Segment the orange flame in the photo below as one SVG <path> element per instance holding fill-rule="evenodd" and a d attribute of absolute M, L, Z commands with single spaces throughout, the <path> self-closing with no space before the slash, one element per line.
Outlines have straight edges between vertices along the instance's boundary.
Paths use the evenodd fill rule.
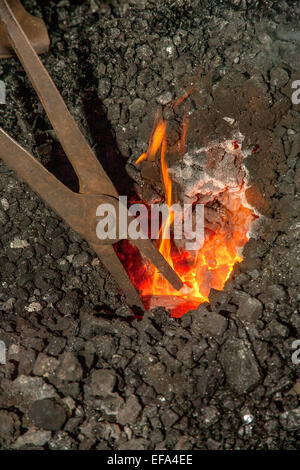
<path fill-rule="evenodd" d="M 155 160 L 156 155 L 158 151 L 161 146 L 166 133 L 166 129 L 167 125 L 164 119 L 159 119 L 159 113 L 157 113 L 155 120 L 154 127 L 150 138 L 147 152 L 143 153 L 135 163 L 138 164 L 142 161 L 146 159 L 150 161 Z"/>
<path fill-rule="evenodd" d="M 161 227 L 159 248 L 160 252 L 182 279 L 184 286 L 180 291 L 176 291 L 160 273 L 152 265 L 148 266 L 148 276 L 140 275 L 133 262 L 127 267 L 129 275 L 136 288 L 140 291 L 143 298 L 157 296 L 162 299 L 168 296 L 178 300 L 178 304 L 171 310 L 172 316 L 180 316 L 191 309 L 195 309 L 199 304 L 208 301 L 210 289 L 223 290 L 225 285 L 231 274 L 235 264 L 243 260 L 239 250 L 248 242 L 248 234 L 251 224 L 257 217 L 252 209 L 244 205 L 245 186 L 237 191 L 225 191 L 223 195 L 223 202 L 226 208 L 230 208 L 230 230 L 225 224 L 214 231 L 206 230 L 204 245 L 196 254 L 183 250 L 179 250 L 173 242 L 166 236 L 174 220 L 174 213 L 170 210 L 166 223 Z M 167 146 L 167 122 L 157 113 L 155 120 L 154 127 L 151 135 L 147 152 L 143 153 L 136 163 L 140 162 L 145 159 L 154 160 L 160 148 L 161 171 L 165 192 L 165 198 L 169 208 L 173 205 L 172 182 L 169 174 L 166 160 Z M 187 114 L 183 119 L 181 138 L 178 145 L 180 154 L 185 153 L 188 122 Z"/>

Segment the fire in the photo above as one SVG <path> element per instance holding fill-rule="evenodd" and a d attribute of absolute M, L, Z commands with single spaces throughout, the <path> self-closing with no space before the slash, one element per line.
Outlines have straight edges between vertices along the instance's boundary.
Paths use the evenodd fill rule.
<path fill-rule="evenodd" d="M 174 214 L 170 210 L 167 221 L 161 229 L 160 233 L 159 250 L 172 267 L 178 273 L 185 286 L 177 292 L 151 264 L 143 267 L 136 260 L 137 254 L 134 248 L 125 247 L 126 251 L 126 257 L 119 253 L 120 258 L 126 261 L 127 272 L 135 286 L 140 292 L 145 304 L 150 300 L 148 307 L 156 305 L 165 305 L 167 300 L 167 307 L 170 307 L 172 316 L 179 317 L 188 311 L 197 308 L 200 304 L 209 300 L 210 289 L 223 290 L 225 285 L 231 274 L 235 264 L 244 260 L 240 254 L 241 248 L 248 242 L 248 234 L 251 224 L 257 217 L 254 211 L 245 201 L 245 193 L 246 185 L 244 182 L 242 186 L 229 192 L 225 190 L 222 194 L 222 202 L 225 207 L 230 209 L 230 230 L 226 228 L 226 224 L 222 224 L 215 230 L 207 228 L 205 232 L 205 239 L 204 244 L 198 252 L 189 252 L 177 247 L 172 239 L 166 238 L 166 234 L 174 220 Z M 147 151 L 141 155 L 136 164 L 144 160 L 155 160 L 159 156 L 166 201 L 169 207 L 174 203 L 172 181 L 169 174 L 166 156 L 168 149 L 167 121 L 158 113 L 155 120 Z M 177 145 L 178 154 L 185 154 L 188 123 L 188 118 L 185 114 L 182 123 L 181 136 Z M 232 152 L 239 151 L 239 144 L 237 140 L 231 142 Z M 156 299 L 157 302 L 153 304 L 152 299 Z"/>
<path fill-rule="evenodd" d="M 153 131 L 150 139 L 149 146 L 147 152 L 143 153 L 136 162 L 136 164 L 137 164 L 146 159 L 152 161 L 154 160 L 158 150 L 159 150 L 165 137 L 166 132 L 166 128 L 167 126 L 165 120 L 161 119 L 159 119 L 159 114 L 158 112 L 155 119 Z M 157 120 L 159 122 L 156 124 Z"/>

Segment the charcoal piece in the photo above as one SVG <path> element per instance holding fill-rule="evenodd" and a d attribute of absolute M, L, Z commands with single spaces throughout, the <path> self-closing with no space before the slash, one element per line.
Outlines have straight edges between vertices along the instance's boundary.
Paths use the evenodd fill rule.
<path fill-rule="evenodd" d="M 254 322 L 258 320 L 261 316 L 263 309 L 263 307 L 261 303 L 258 299 L 254 298 L 249 295 L 245 293 L 240 293 L 239 306 L 238 311 L 237 309 L 237 314 L 241 320 L 248 322 Z"/>
<path fill-rule="evenodd" d="M 213 312 L 209 312 L 204 306 L 200 306 L 197 310 L 195 314 L 193 314 L 193 320 L 191 328 L 193 333 L 200 336 L 209 337 L 213 337 L 221 341 L 221 339 L 228 326 L 228 320 L 221 315 Z"/>
<path fill-rule="evenodd" d="M 122 425 L 130 424 L 132 425 L 136 424 L 139 415 L 142 409 L 142 408 L 138 400 L 135 396 L 130 396 L 126 401 L 124 405 L 119 411 L 118 415 L 117 416 L 117 422 Z"/>
<path fill-rule="evenodd" d="M 55 431 L 57 431 L 62 427 L 66 420 L 66 414 L 63 408 L 50 399 L 46 399 L 35 401 L 31 406 L 29 412 L 29 417 L 38 428 Z"/>
<path fill-rule="evenodd" d="M 227 382 L 237 393 L 242 394 L 251 391 L 260 382 L 261 378 L 260 370 L 249 344 L 238 338 L 233 338 L 227 340 L 222 347 L 220 357 L 225 373 Z"/>
<path fill-rule="evenodd" d="M 116 384 L 117 378 L 115 372 L 108 370 L 103 369 L 99 370 L 93 370 L 91 377 L 91 388 L 93 395 L 98 396 L 109 396 L 113 391 Z"/>
<path fill-rule="evenodd" d="M 82 378 L 83 371 L 81 365 L 76 356 L 73 353 L 67 352 L 62 355 L 60 359 L 60 363 L 57 370 L 57 377 L 62 380 L 71 382 L 79 380 Z"/>
<path fill-rule="evenodd" d="M 283 428 L 288 431 L 296 431 L 300 429 L 300 408 L 299 408 L 281 413 L 280 418 L 280 423 Z"/>

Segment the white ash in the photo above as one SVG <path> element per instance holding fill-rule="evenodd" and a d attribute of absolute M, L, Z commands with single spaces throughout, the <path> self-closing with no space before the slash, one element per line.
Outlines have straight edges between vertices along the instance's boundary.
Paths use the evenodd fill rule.
<path fill-rule="evenodd" d="M 235 122 L 236 121 L 232 118 L 228 117 L 223 117 L 223 121 L 224 120 L 230 124 L 233 125 Z"/>
<path fill-rule="evenodd" d="M 245 414 L 243 417 L 243 421 L 247 424 L 251 424 L 254 418 L 251 414 Z"/>
<path fill-rule="evenodd" d="M 221 196 L 225 191 L 236 192 L 240 192 L 243 187 L 247 185 L 248 179 L 247 171 L 243 163 L 245 156 L 241 150 L 241 146 L 243 141 L 243 136 L 240 134 L 222 143 L 213 143 L 209 146 L 205 148 L 198 148 L 186 153 L 180 162 L 176 165 L 170 167 L 169 172 L 172 179 L 179 185 L 182 190 L 181 197 L 184 203 L 194 202 L 199 201 L 205 204 L 213 201 Z M 239 147 L 235 148 L 234 141 Z"/>
<path fill-rule="evenodd" d="M 237 133 L 229 140 L 222 142 L 213 142 L 208 147 L 196 148 L 186 153 L 181 160 L 169 168 L 170 177 L 177 185 L 179 201 L 184 204 L 193 203 L 199 203 L 205 205 L 205 230 L 212 231 L 222 228 L 227 233 L 233 232 L 237 229 L 238 219 L 233 216 L 240 204 L 252 210 L 255 215 L 260 216 L 257 212 L 248 202 L 246 198 L 246 190 L 249 185 L 248 172 L 244 164 L 245 158 L 249 156 L 250 152 L 241 150 L 244 138 L 243 134 Z M 253 224 L 248 234 L 252 236 L 255 229 Z M 177 246 L 181 246 L 183 242 L 176 242 Z"/>
<path fill-rule="evenodd" d="M 6 198 L 2 198 L 0 201 L 3 208 L 3 210 L 7 211 L 8 210 L 10 206 L 8 200 Z"/>
<path fill-rule="evenodd" d="M 20 238 L 16 238 L 10 242 L 10 248 L 15 249 L 23 249 L 30 246 L 30 244 L 25 240 L 21 240 Z"/>
<path fill-rule="evenodd" d="M 34 302 L 25 307 L 25 310 L 28 312 L 37 312 L 41 311 L 43 307 L 42 306 L 40 303 Z"/>

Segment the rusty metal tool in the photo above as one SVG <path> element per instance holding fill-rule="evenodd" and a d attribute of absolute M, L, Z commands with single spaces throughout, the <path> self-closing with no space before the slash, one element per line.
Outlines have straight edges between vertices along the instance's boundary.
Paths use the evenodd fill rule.
<path fill-rule="evenodd" d="M 41 54 L 48 51 L 50 45 L 50 41 L 45 23 L 41 18 L 34 17 L 27 12 L 19 0 L 7 0 L 7 4 L 9 5 L 35 51 L 39 54 Z M 15 54 L 13 48 L 2 24 L 0 24 L 0 58 L 4 58 L 13 57 Z"/>
<path fill-rule="evenodd" d="M 54 83 L 43 65 L 14 13 L 14 2 L 7 0 L 0 0 L 0 22 L 2 30 L 23 66 L 35 89 L 62 146 L 75 171 L 79 181 L 79 193 L 73 192 L 57 179 L 28 152 L 24 149 L 0 128 L 0 158 L 12 169 L 63 219 L 86 240 L 99 256 L 102 262 L 111 273 L 123 291 L 129 305 L 144 308 L 138 294 L 114 250 L 113 245 L 119 239 L 100 241 L 96 233 L 96 212 L 99 205 L 107 202 L 114 206 L 118 215 L 119 203 L 119 196 L 113 184 L 99 162 L 90 146 L 76 124 Z M 182 281 L 149 239 L 129 240 L 146 256 L 166 279 L 178 290 L 183 286 Z M 132 218 L 128 213 L 128 219 Z"/>

